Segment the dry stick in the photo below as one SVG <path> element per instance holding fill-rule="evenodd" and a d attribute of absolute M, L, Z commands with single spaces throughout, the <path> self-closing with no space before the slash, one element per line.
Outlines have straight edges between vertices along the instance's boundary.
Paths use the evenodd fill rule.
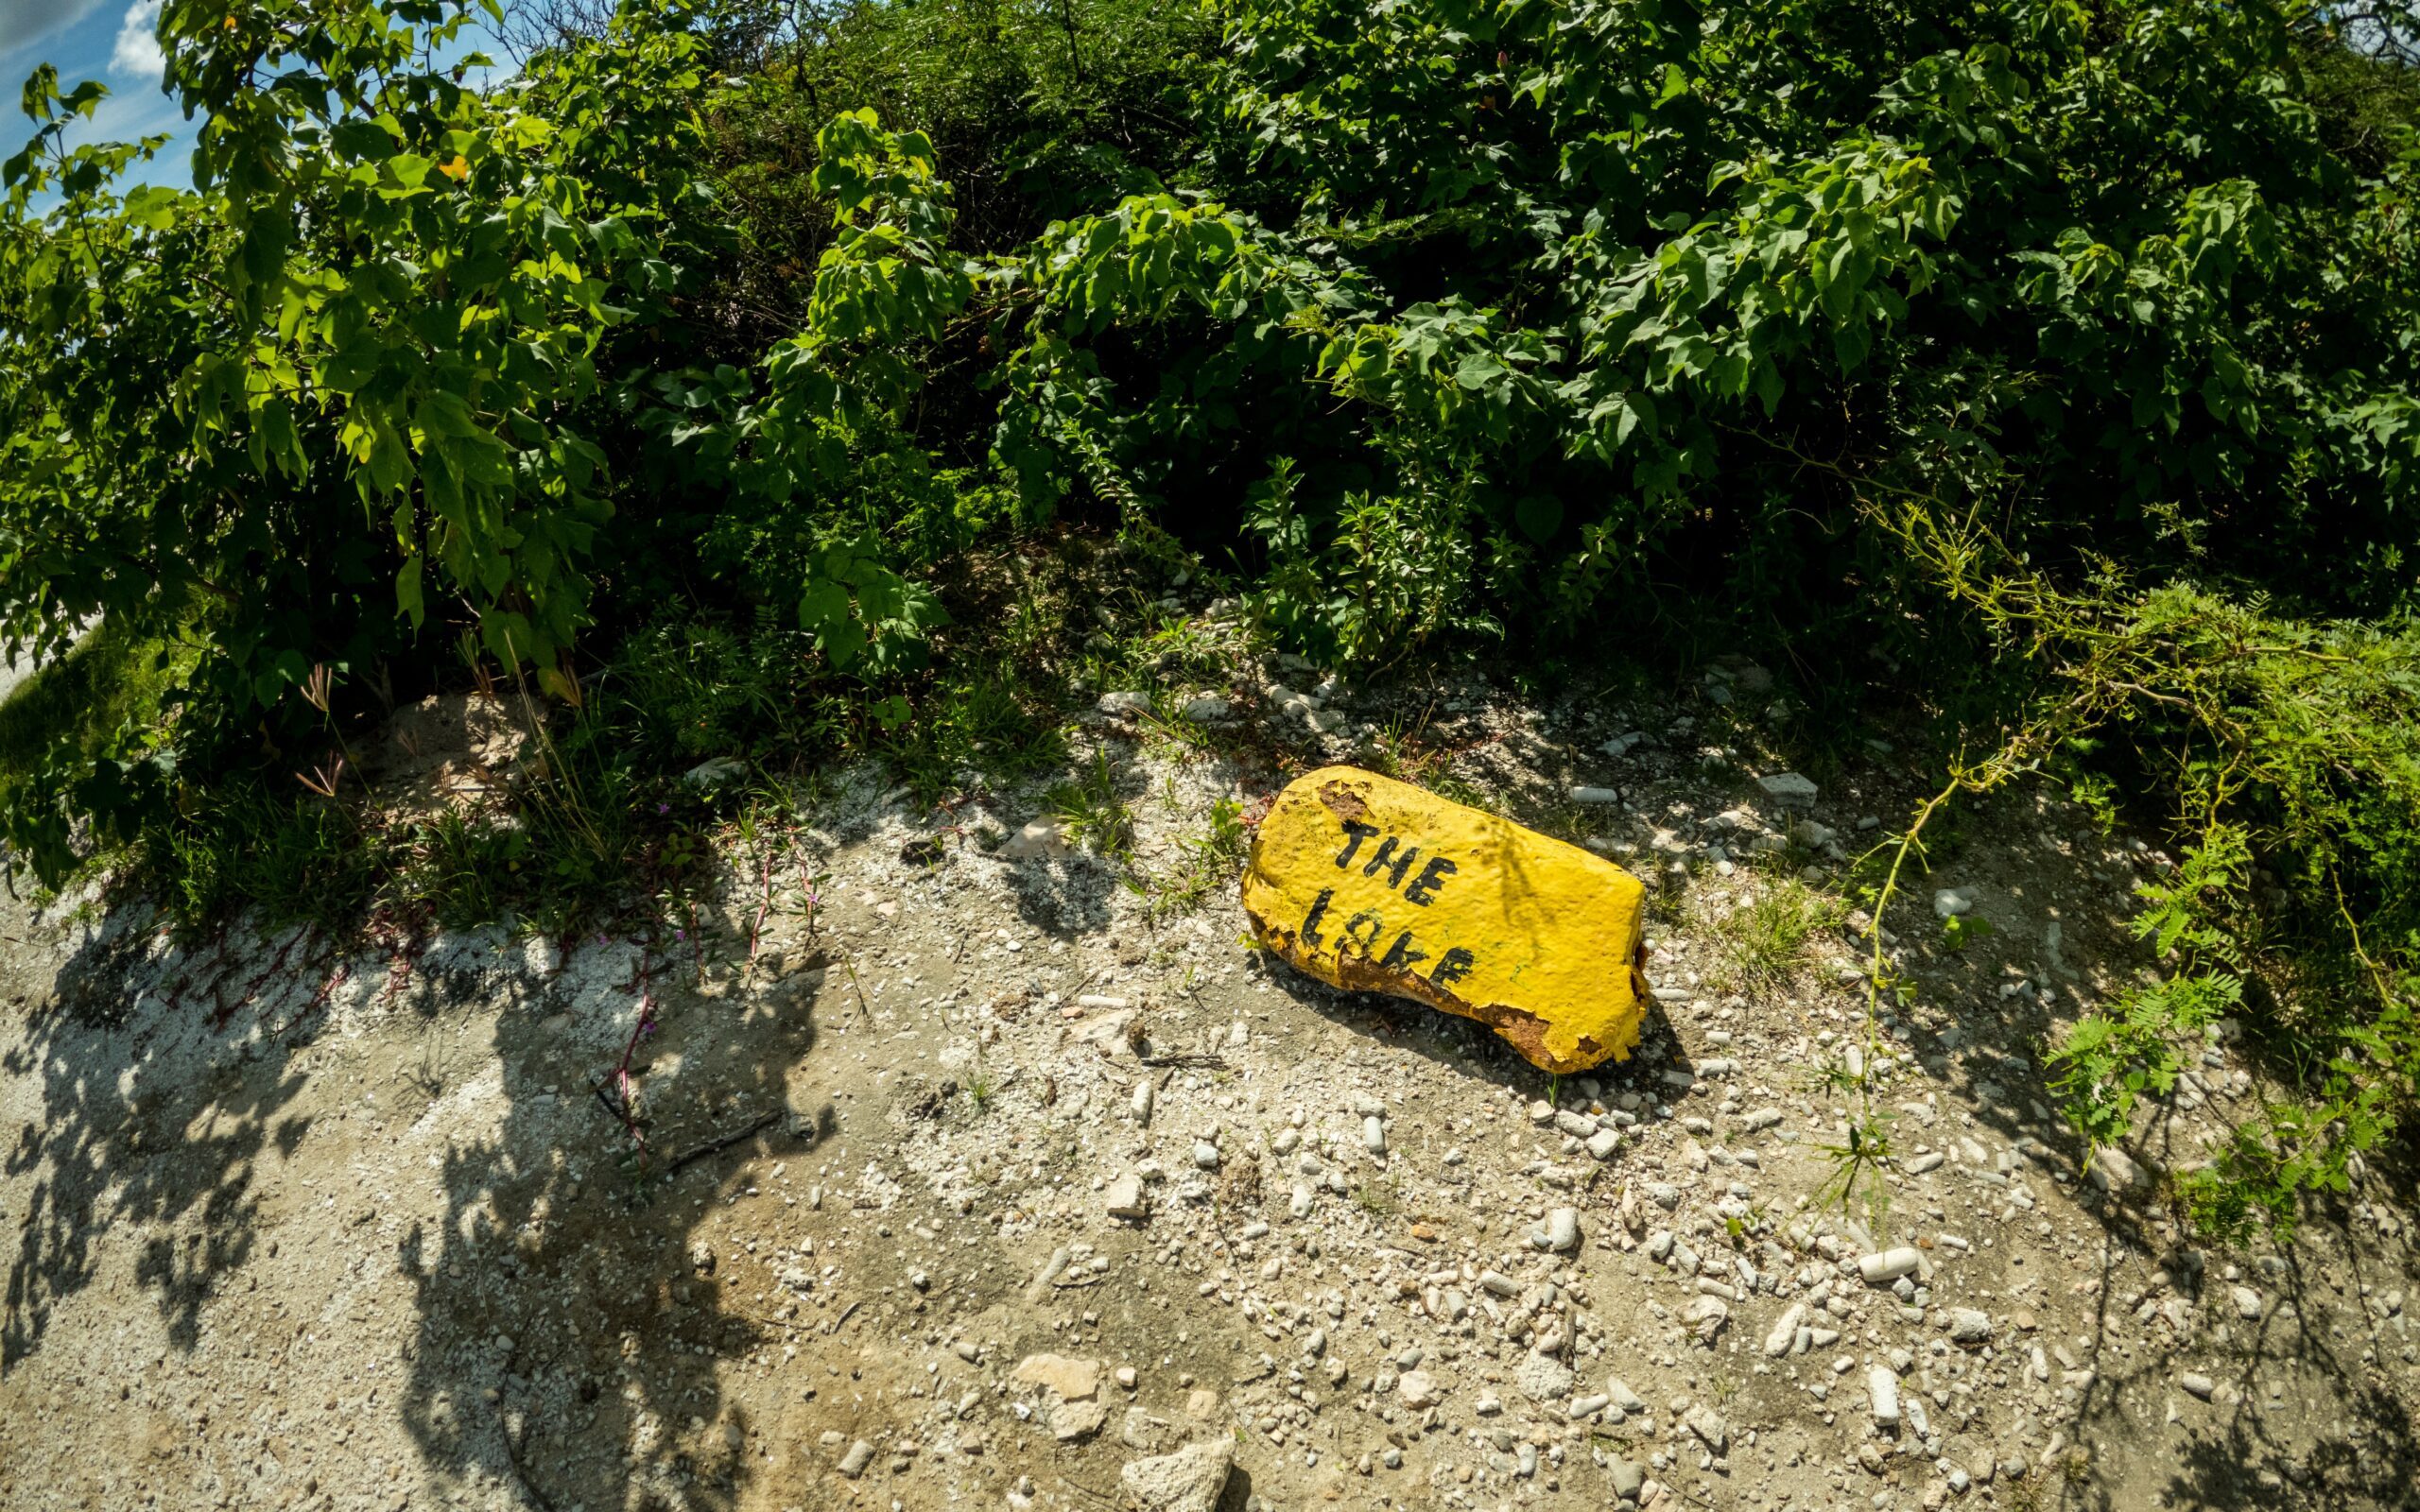
<path fill-rule="evenodd" d="M 784 1329 L 793 1332 L 816 1332 L 821 1325 L 803 1321 L 795 1321 L 760 1314 L 739 1307 L 726 1307 L 725 1311 L 765 1327 Z"/>
<path fill-rule="evenodd" d="M 510 1427 L 504 1420 L 503 1409 L 498 1407 L 498 1431 L 504 1442 L 509 1462 L 521 1486 L 542 1512 L 558 1512 L 555 1503 L 539 1487 L 529 1474 L 521 1455 L 520 1449 Z"/>
<path fill-rule="evenodd" d="M 872 1017 L 870 1005 L 855 971 L 853 954 L 843 954 L 838 957 L 846 971 L 856 993 L 861 1016 L 869 1021 Z"/>
<path fill-rule="evenodd" d="M 693 1162 L 726 1149 L 750 1138 L 777 1122 L 781 1115 L 776 1111 L 768 1111 L 736 1130 L 705 1141 L 670 1161 L 665 1169 L 667 1176 L 678 1172 Z"/>

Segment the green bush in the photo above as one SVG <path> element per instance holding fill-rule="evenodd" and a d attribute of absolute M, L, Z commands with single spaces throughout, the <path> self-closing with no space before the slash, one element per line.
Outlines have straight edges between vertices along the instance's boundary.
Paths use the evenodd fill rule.
<path fill-rule="evenodd" d="M 977 758 L 1028 770 L 1053 748 L 1019 621 L 952 627 L 941 600 L 988 545 L 1068 515 L 1232 559 L 1261 631 L 1322 660 L 1372 666 L 1487 638 L 1539 654 L 1611 643 L 1651 659 L 1712 640 L 1783 651 L 1835 726 L 1867 704 L 1920 707 L 1965 789 L 2066 764 L 2202 858 L 2192 897 L 2146 900 L 2168 974 L 2062 1047 L 2078 1126 L 2110 1140 L 2173 1071 L 2176 1040 L 2237 1000 L 2305 1095 L 2183 1186 L 2210 1225 L 2279 1218 L 2403 1118 L 2420 1061 L 2410 1022 L 2420 967 L 2420 681 L 2412 674 L 2420 524 L 2420 227 L 2411 72 L 2301 0 L 1976 6 L 1763 0 L 1232 0 L 1219 8 L 859 0 L 786 29 L 756 0 L 632 0 L 487 92 L 435 64 L 472 0 L 169 0 L 159 20 L 170 87 L 198 123 L 193 190 L 125 184 L 147 146 L 62 146 L 101 92 L 38 72 L 24 96 L 37 137 L 0 172 L 0 633 L 52 651 L 97 616 L 113 636 L 185 646 L 153 717 L 69 729 L 6 775 L 9 843 L 54 880 L 76 861 L 78 822 L 184 877 L 192 902 L 381 896 L 377 869 L 327 871 L 331 818 L 280 784 L 330 765 L 383 702 L 468 676 L 530 684 L 575 709 L 516 841 L 466 832 L 376 838 L 424 878 L 505 867 L 588 907 L 631 881 L 673 897 L 697 854 L 676 770 L 700 753 L 883 750 L 935 792 Z M 218 824 L 276 835 L 257 874 L 228 864 Z M 2175 917 L 2225 947 L 2160 937 Z"/>

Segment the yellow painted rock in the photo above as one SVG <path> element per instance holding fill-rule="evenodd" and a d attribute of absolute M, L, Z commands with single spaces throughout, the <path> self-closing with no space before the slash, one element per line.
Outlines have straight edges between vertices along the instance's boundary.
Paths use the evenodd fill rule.
<path fill-rule="evenodd" d="M 1311 772 L 1286 787 L 1258 829 L 1242 885 L 1243 902 L 1264 947 L 1335 987 L 1404 996 L 1487 1024 L 1540 1069 L 1568 1074 L 1628 1056 L 1637 1041 L 1648 987 L 1638 970 L 1644 887 L 1622 868 L 1576 847 L 1374 773 L 1335 765 Z"/>

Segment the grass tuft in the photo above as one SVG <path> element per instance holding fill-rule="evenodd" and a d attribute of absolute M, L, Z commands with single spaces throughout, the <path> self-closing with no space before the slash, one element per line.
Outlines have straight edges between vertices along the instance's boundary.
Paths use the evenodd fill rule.
<path fill-rule="evenodd" d="M 1716 987 L 1726 991 L 1769 990 L 1786 984 L 1806 965 L 1811 942 L 1819 932 L 1837 923 L 1842 916 L 1840 902 L 1793 879 L 1766 882 L 1746 903 L 1711 919 L 1711 929 L 1719 948 Z"/>

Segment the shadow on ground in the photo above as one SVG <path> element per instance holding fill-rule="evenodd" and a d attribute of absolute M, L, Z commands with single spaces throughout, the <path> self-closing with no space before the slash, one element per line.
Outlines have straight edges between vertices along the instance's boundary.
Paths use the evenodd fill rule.
<path fill-rule="evenodd" d="M 718 999 L 659 984 L 661 1027 L 634 1055 L 652 1154 L 642 1174 L 623 1130 L 589 1090 L 636 1017 L 638 948 L 596 941 L 565 958 L 544 942 L 484 932 L 422 959 L 372 946 L 342 953 L 304 931 L 176 942 L 147 909 L 129 906 L 71 928 L 62 954 L 34 950 L 19 916 L 0 987 L 25 1012 L 0 1064 L 40 1106 L 9 1142 L 4 1169 L 21 1193 L 0 1332 L 0 1383 L 24 1371 L 47 1346 L 64 1311 L 97 1285 L 148 1295 L 171 1356 L 259 1359 L 295 1414 L 320 1410 L 314 1381 L 335 1379 L 329 1416 L 354 1419 L 372 1399 L 402 1420 L 429 1481 L 556 1509 L 643 1503 L 703 1510 L 737 1505 L 764 1424 L 728 1399 L 719 1368 L 807 1335 L 810 1324 L 743 1303 L 689 1260 L 690 1234 L 750 1155 L 801 1156 L 833 1133 L 831 1106 L 800 1108 L 786 1078 L 812 1050 L 822 972 L 799 970 L 771 990 Z M 310 1322 L 328 1306 L 372 1320 L 387 1358 L 329 1359 Z M 321 1048 L 333 1026 L 349 1039 L 389 1036 L 393 1074 L 365 1082 L 356 1043 L 342 1073 Z M 309 1139 L 320 1167 L 352 1168 L 353 1184 L 299 1183 L 282 1167 Z M 103 1374 L 147 1397 L 157 1373 L 115 1357 Z M 193 1475 L 237 1473 L 185 1443 Z M 308 1461 L 260 1457 L 290 1482 L 306 1478 Z M 647 953 L 654 974 L 677 978 L 680 963 Z M 78 1320 L 80 1349 L 102 1314 Z"/>

